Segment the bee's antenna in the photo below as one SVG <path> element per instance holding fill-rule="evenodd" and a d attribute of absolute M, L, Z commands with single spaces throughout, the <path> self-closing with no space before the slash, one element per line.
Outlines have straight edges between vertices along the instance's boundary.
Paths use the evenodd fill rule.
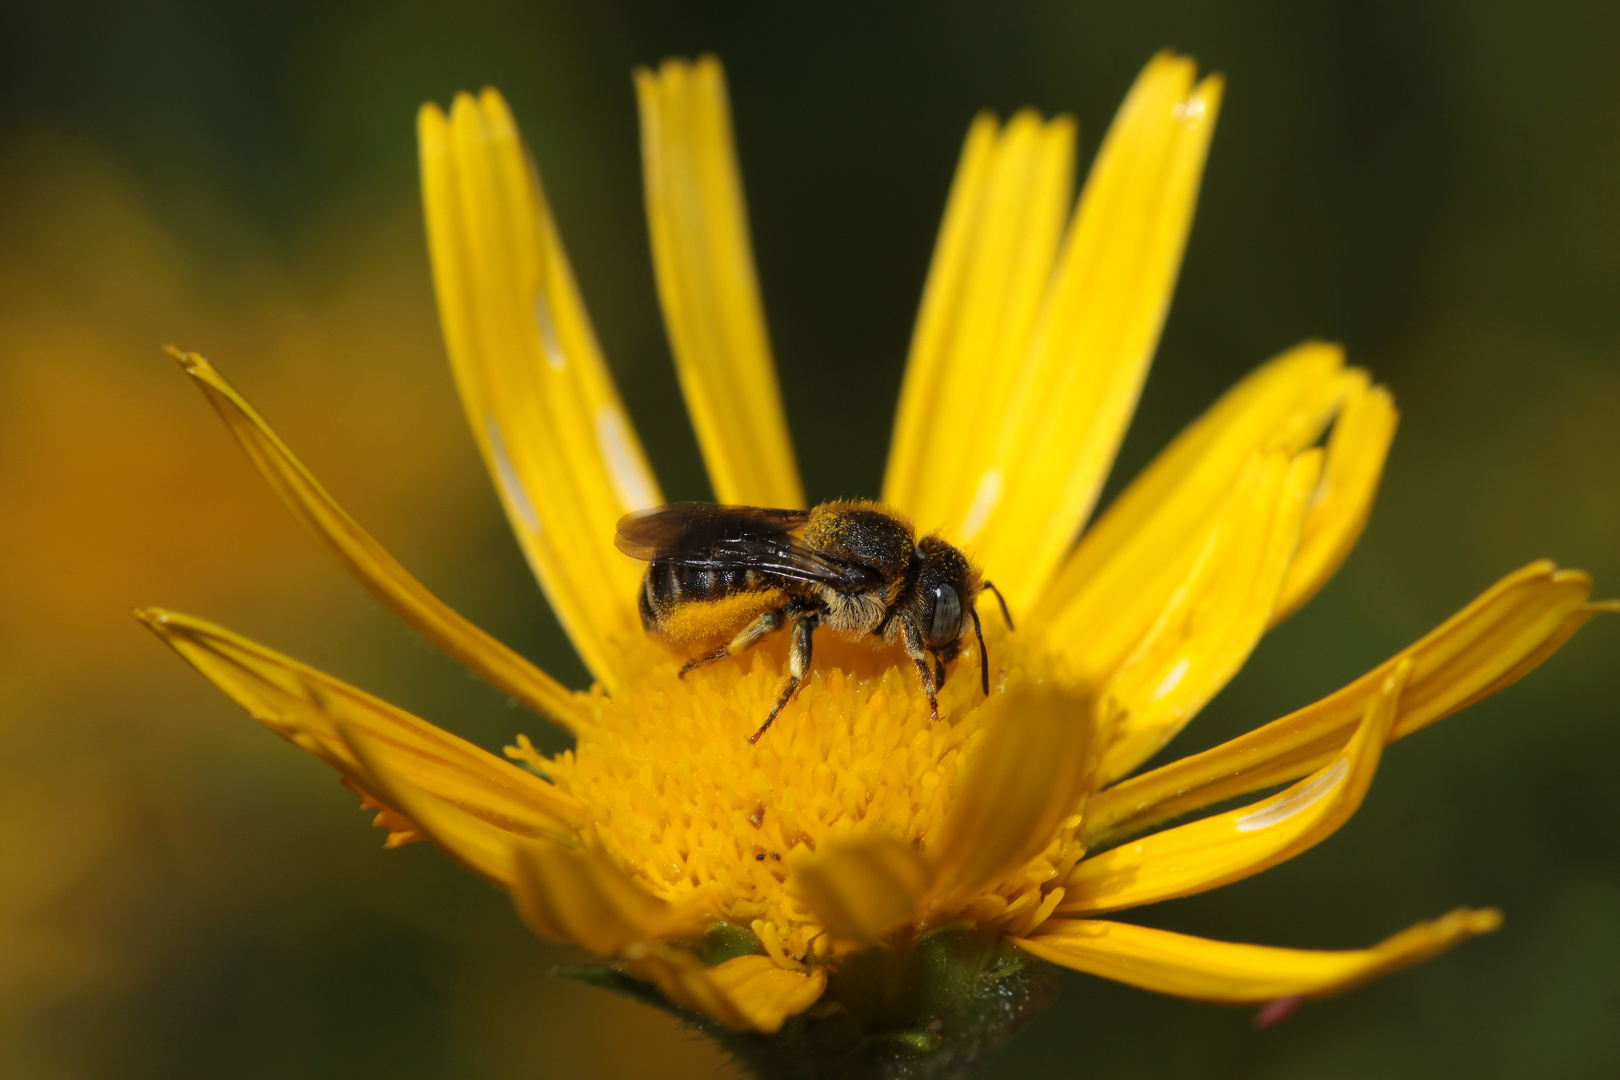
<path fill-rule="evenodd" d="M 1016 629 L 1012 620 L 1010 614 L 1007 604 L 1004 598 L 997 588 L 989 580 L 983 582 L 982 587 L 993 593 L 997 599 L 1003 614 L 1004 618 L 1009 629 Z"/>
<path fill-rule="evenodd" d="M 989 694 L 989 680 L 987 651 L 982 631 L 980 620 L 975 607 L 970 610 L 974 623 L 981 654 L 981 680 L 983 693 L 986 698 Z"/>

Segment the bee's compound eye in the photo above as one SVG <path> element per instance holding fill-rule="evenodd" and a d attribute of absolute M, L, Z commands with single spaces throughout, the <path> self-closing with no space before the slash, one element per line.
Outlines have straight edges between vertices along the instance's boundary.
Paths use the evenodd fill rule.
<path fill-rule="evenodd" d="M 957 640 L 961 631 L 961 607 L 959 595 L 951 585 L 942 583 L 935 586 L 931 597 L 933 612 L 928 631 L 928 645 L 935 647 L 940 647 Z"/>

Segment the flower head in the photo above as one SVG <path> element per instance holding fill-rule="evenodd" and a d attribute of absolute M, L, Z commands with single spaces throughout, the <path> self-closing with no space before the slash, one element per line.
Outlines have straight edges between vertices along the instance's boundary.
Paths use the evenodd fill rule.
<path fill-rule="evenodd" d="M 550 758 L 521 736 L 505 761 L 326 675 L 197 619 L 149 609 L 141 617 L 259 720 L 339 770 L 396 844 L 425 839 L 506 891 L 533 930 L 614 963 L 606 978 L 734 1029 L 762 1033 L 847 1016 L 868 1036 L 887 1023 L 919 1054 L 945 1036 L 918 1002 L 917 958 L 944 940 L 978 982 L 1031 977 L 1035 958 L 1176 995 L 1240 1003 L 1329 994 L 1497 926 L 1496 912 L 1460 910 L 1359 951 L 1317 952 L 1204 940 L 1098 916 L 1228 884 L 1294 856 L 1330 835 L 1361 803 L 1386 745 L 1517 680 L 1597 612 L 1586 576 L 1537 562 L 1507 577 L 1433 632 L 1339 692 L 1214 749 L 1138 773 L 1239 668 L 1262 634 L 1304 603 L 1340 564 L 1366 521 L 1396 419 L 1391 396 L 1328 344 L 1305 343 L 1266 363 L 1221 398 L 1085 528 L 1133 408 L 1169 302 L 1222 89 L 1168 53 L 1151 61 L 1128 96 L 1071 211 L 1074 124 L 1029 113 L 973 121 L 950 195 L 913 342 L 882 497 L 895 512 L 963 547 L 1005 594 L 1018 628 L 986 611 L 990 696 L 982 695 L 977 651 L 965 650 L 932 718 L 924 687 L 896 647 L 820 640 L 808 680 L 764 739 L 748 742 L 775 699 L 788 654 L 780 639 L 681 676 L 686 656 L 643 632 L 635 612 L 642 566 L 613 548 L 619 518 L 664 501 L 598 348 L 538 179 L 503 100 L 492 90 L 419 115 L 425 206 L 443 333 L 470 421 L 515 532 L 548 597 L 597 682 L 573 693 L 439 602 L 335 504 L 245 401 L 200 357 L 175 353 L 280 495 L 367 586 L 419 631 L 496 686 L 574 734 L 575 748 Z M 771 363 L 719 64 L 708 59 L 638 72 L 649 218 L 659 291 L 686 401 L 720 502 L 785 507 L 805 505 Z M 1183 824 L 1168 823 L 1218 802 L 1281 786 L 1280 793 Z"/>

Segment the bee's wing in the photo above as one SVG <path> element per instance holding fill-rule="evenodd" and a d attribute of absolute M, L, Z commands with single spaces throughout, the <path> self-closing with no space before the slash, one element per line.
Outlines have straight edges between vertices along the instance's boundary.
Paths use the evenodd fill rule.
<path fill-rule="evenodd" d="M 814 584 L 825 584 L 846 590 L 878 587 L 883 583 L 882 577 L 870 568 L 831 559 L 809 547 L 796 537 L 786 534 L 772 536 L 722 540 L 709 552 L 674 558 L 669 561 L 718 569 L 756 569 L 784 578 Z"/>
<path fill-rule="evenodd" d="M 882 584 L 873 570 L 827 558 L 789 533 L 807 522 L 808 511 L 729 506 L 700 503 L 678 503 L 626 515 L 617 525 L 616 544 L 621 552 L 639 559 L 722 570 L 755 569 L 787 579 L 851 589 Z"/>
<path fill-rule="evenodd" d="M 636 559 L 679 561 L 682 555 L 709 554 L 721 541 L 784 536 L 807 522 L 809 511 L 721 505 L 697 502 L 680 502 L 626 514 L 617 524 L 615 543 L 621 552 Z"/>

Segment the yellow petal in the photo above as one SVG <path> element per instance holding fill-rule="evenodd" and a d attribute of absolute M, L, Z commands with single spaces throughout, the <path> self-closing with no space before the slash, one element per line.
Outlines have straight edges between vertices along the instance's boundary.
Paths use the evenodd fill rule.
<path fill-rule="evenodd" d="M 876 837 L 832 845 L 799 863 L 793 872 L 793 893 L 808 906 L 833 937 L 868 944 L 877 942 L 894 924 L 913 913 L 931 881 L 931 870 L 913 845 L 895 837 Z"/>
<path fill-rule="evenodd" d="M 465 868 L 506 890 L 514 887 L 514 832 L 476 813 L 480 803 L 476 784 L 447 783 L 433 775 L 433 769 L 401 769 L 400 753 L 367 730 L 336 717 L 332 726 L 356 773 L 358 786 L 373 796 L 380 805 L 394 809 L 414 826 L 415 831 Z"/>
<path fill-rule="evenodd" d="M 911 346 L 884 487 L 884 500 L 909 514 L 926 530 L 942 526 L 961 542 L 971 542 L 983 527 L 990 504 L 980 499 L 981 512 L 974 512 L 975 487 L 994 439 L 995 424 L 1015 390 L 1042 298 L 1047 293 L 1072 194 L 1075 147 L 1074 122 L 1065 116 L 1043 123 L 1035 112 L 1024 109 L 999 130 L 989 114 L 980 115 L 971 126 L 950 195 Z"/>
<path fill-rule="evenodd" d="M 1325 471 L 1303 526 L 1300 539 L 1272 619 L 1273 626 L 1294 612 L 1321 588 L 1342 563 L 1364 529 L 1399 418 L 1391 396 L 1384 387 L 1372 387 L 1351 395 L 1337 418 L 1327 445 Z"/>
<path fill-rule="evenodd" d="M 373 821 L 374 826 L 389 831 L 383 847 L 390 849 L 427 839 L 418 826 L 399 811 L 383 802 L 360 785 L 351 777 L 345 776 L 340 778 L 340 783 L 360 798 L 362 808 L 377 811 Z"/>
<path fill-rule="evenodd" d="M 586 820 L 584 805 L 537 776 L 347 684 L 204 621 L 152 608 L 135 614 L 195 668 L 262 723 L 339 771 L 379 802 L 423 826 L 414 813 L 391 798 L 378 770 L 417 786 L 435 798 L 455 804 L 477 827 L 506 845 L 512 836 L 573 840 L 576 828 Z M 363 764 L 339 728 L 345 724 L 367 741 L 373 766 Z"/>
<path fill-rule="evenodd" d="M 1404 662 L 1389 675 L 1369 703 L 1356 734 L 1328 764 L 1280 794 L 1243 808 L 1173 828 L 1088 858 L 1076 866 L 1065 883 L 1066 893 L 1056 910 L 1059 915 L 1088 915 L 1189 895 L 1241 880 L 1302 853 L 1336 831 L 1358 809 L 1372 780 L 1394 717 L 1401 689 L 1410 673 L 1410 662 Z"/>
<path fill-rule="evenodd" d="M 691 64 L 679 59 L 666 60 L 656 72 L 638 68 L 634 80 L 640 107 L 647 210 L 659 296 L 680 382 L 718 502 L 797 509 L 805 504 L 777 383 L 751 248 L 742 183 L 736 159 L 724 75 L 718 60 L 708 55 Z"/>
<path fill-rule="evenodd" d="M 629 964 L 636 973 L 654 982 L 669 1000 L 683 1008 L 709 1016 L 726 1027 L 770 1034 L 779 1030 L 787 1017 L 803 1012 L 818 1000 L 826 986 L 826 970 L 818 968 L 807 974 L 777 966 L 769 957 L 756 955 L 739 956 L 709 969 L 689 952 L 655 944 L 633 947 L 629 952 Z"/>
<path fill-rule="evenodd" d="M 1042 925 L 1043 934 L 1014 941 L 1038 957 L 1070 968 L 1153 991 L 1201 1000 L 1235 1003 L 1259 1003 L 1287 996 L 1319 997 L 1339 992 L 1392 970 L 1427 959 L 1467 939 L 1499 928 L 1501 917 L 1495 910 L 1458 909 L 1438 920 L 1418 924 L 1369 949 L 1342 951 L 1299 950 L 1215 941 L 1166 931 L 1102 920 L 1052 920 Z"/>
<path fill-rule="evenodd" d="M 566 687 L 458 614 L 404 569 L 371 535 L 362 529 L 333 499 L 245 399 L 201 355 L 170 352 L 223 419 L 256 468 L 304 526 L 332 551 L 346 568 L 393 611 L 436 646 L 504 692 L 573 731 L 584 722 L 584 713 Z"/>
<path fill-rule="evenodd" d="M 954 355 L 952 330 L 979 244 L 987 184 L 992 165 L 1006 157 L 1007 146 L 998 136 L 999 125 L 993 113 L 979 113 L 971 123 L 951 186 L 923 294 L 905 369 L 883 486 L 883 501 L 915 515 L 923 492 L 924 465 L 928 451 L 938 448 L 934 422 Z"/>
<path fill-rule="evenodd" d="M 1048 684 L 1018 686 L 994 695 L 985 708 L 993 712 L 984 721 L 983 738 L 956 784 L 938 841 L 927 852 L 937 869 L 936 903 L 946 905 L 988 887 L 1041 853 L 1056 836 L 1060 822 L 1079 811 L 1091 763 L 1088 759 L 1093 724 L 1090 701 L 1075 691 Z"/>
<path fill-rule="evenodd" d="M 641 633 L 633 605 L 643 566 L 617 552 L 612 537 L 622 514 L 663 501 L 600 352 L 539 182 L 504 101 L 491 89 L 479 96 L 457 95 L 449 119 L 431 103 L 420 110 L 418 124 L 426 220 L 442 329 L 465 409 L 512 526 L 556 614 L 594 675 L 611 690 L 618 686 L 619 642 Z"/>
<path fill-rule="evenodd" d="M 1224 799 L 1295 779 L 1318 768 L 1339 751 L 1367 704 L 1397 664 L 1411 661 L 1411 678 L 1403 691 L 1390 740 L 1403 737 L 1504 687 L 1530 670 L 1592 615 L 1614 606 L 1587 604 L 1592 582 L 1585 573 L 1559 569 L 1542 560 L 1509 575 L 1435 630 L 1355 682 L 1307 707 L 1205 752 L 1189 756 L 1094 794 L 1087 803 L 1086 831 L 1092 847 Z"/>
<path fill-rule="evenodd" d="M 1569 616 L 1510 668 L 1498 676 L 1488 685 L 1479 689 L 1450 711 L 1456 712 L 1486 698 L 1515 683 L 1537 667 L 1567 642 L 1586 622 L 1600 614 L 1620 614 L 1620 599 L 1585 603 Z"/>
<path fill-rule="evenodd" d="M 1099 783 L 1104 785 L 1130 772 L 1164 746 L 1242 666 L 1266 628 L 1298 539 L 1307 501 L 1320 473 L 1320 452 L 1310 451 L 1291 460 L 1286 453 L 1258 454 L 1239 481 L 1209 535 L 1205 548 L 1160 618 L 1106 692 L 1124 713 L 1100 762 Z"/>
<path fill-rule="evenodd" d="M 946 524 L 947 533 L 973 545 L 987 573 L 1005 592 L 1015 612 L 1029 609 L 1090 513 L 1131 415 L 1156 344 L 1179 267 L 1221 93 L 1218 77 L 1193 86 L 1193 62 L 1164 54 L 1151 61 L 1128 96 L 1098 152 L 1014 379 L 1007 404 L 952 433 L 976 448 L 971 467 L 949 481 L 973 495 Z"/>
<path fill-rule="evenodd" d="M 655 897 L 598 850 L 589 848 L 571 849 L 549 843 L 525 843 L 517 845 L 512 893 L 515 905 L 527 924 L 540 935 L 566 943 L 575 943 L 600 956 L 614 956 L 634 942 L 684 934 L 698 934 L 707 920 L 702 913 L 707 897 L 677 906 Z"/>
<path fill-rule="evenodd" d="M 1335 346 L 1309 341 L 1267 362 L 1231 389 L 1169 445 L 1088 530 L 1034 610 L 1031 622 L 1044 627 L 1055 648 L 1061 649 L 1083 679 L 1104 686 L 1160 616 L 1205 545 L 1223 504 L 1257 451 L 1297 453 L 1317 441 L 1343 400 L 1367 385 L 1364 372 L 1343 369 L 1342 351 Z"/>

